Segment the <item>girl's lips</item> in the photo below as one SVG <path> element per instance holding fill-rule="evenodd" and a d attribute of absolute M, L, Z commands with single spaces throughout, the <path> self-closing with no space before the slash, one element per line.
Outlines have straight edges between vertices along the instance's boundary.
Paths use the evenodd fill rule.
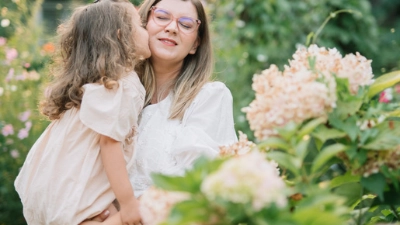
<path fill-rule="evenodd" d="M 166 38 L 160 38 L 159 40 L 165 44 L 170 46 L 174 46 L 178 44 L 174 41 L 174 40 Z"/>

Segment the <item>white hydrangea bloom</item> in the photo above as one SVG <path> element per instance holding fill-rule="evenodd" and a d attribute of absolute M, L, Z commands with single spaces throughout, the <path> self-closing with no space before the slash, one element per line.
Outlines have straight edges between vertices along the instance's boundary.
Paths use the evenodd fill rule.
<path fill-rule="evenodd" d="M 218 197 L 230 202 L 242 204 L 251 203 L 253 209 L 258 211 L 274 202 L 278 207 L 285 207 L 287 204 L 287 199 L 285 195 L 285 183 L 279 176 L 279 171 L 276 163 L 267 161 L 264 154 L 257 151 L 252 152 L 241 156 L 234 157 L 222 164 L 218 171 L 208 176 L 203 182 L 201 188 L 202 192 L 209 198 L 212 200 Z"/>

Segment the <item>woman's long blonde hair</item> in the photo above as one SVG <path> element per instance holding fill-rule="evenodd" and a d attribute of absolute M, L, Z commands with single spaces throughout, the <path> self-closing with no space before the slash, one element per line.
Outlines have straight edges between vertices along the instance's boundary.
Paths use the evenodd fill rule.
<path fill-rule="evenodd" d="M 117 86 L 117 82 L 121 75 L 128 71 L 133 70 L 136 63 L 135 44 L 133 36 L 134 28 L 132 18 L 132 14 L 129 8 L 134 6 L 127 0 L 100 0 L 102 1 L 85 6 L 77 8 L 69 19 L 58 27 L 59 43 L 57 52 L 54 56 L 54 62 L 51 68 L 51 72 L 54 78 L 48 89 L 49 90 L 40 104 L 40 111 L 51 120 L 58 119 L 65 111 L 74 107 L 79 109 L 82 99 L 83 92 L 82 85 L 89 83 L 102 83 L 106 88 L 111 89 Z"/>
<path fill-rule="evenodd" d="M 199 0 L 181 0 L 184 1 L 191 1 L 197 11 L 198 19 L 202 21 L 198 29 L 198 35 L 199 45 L 195 54 L 190 54 L 185 57 L 181 70 L 177 77 L 172 84 L 172 89 L 174 96 L 169 117 L 171 119 L 182 119 L 186 110 L 190 105 L 205 83 L 210 81 L 213 69 L 213 56 L 207 17 L 202 4 Z M 146 104 L 150 103 L 152 98 L 156 91 L 155 74 L 149 58 L 143 64 L 138 65 L 136 69 L 146 90 Z M 145 0 L 140 7 L 139 14 L 142 19 L 142 23 L 146 25 L 150 15 L 150 8 L 162 0 Z"/>

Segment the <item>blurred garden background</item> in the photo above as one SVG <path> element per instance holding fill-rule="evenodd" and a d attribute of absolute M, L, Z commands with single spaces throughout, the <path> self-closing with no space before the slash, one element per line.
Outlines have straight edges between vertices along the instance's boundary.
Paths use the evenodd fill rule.
<path fill-rule="evenodd" d="M 215 70 L 215 79 L 225 82 L 233 93 L 236 129 L 246 133 L 250 140 L 254 139 L 250 130 L 244 114 L 241 109 L 249 104 L 255 97 L 251 87 L 253 75 L 275 64 L 282 68 L 296 49 L 310 41 L 329 48 L 335 47 L 343 54 L 359 52 L 367 58 L 373 60 L 372 65 L 375 76 L 400 69 L 400 0 L 246 0 L 208 0 L 204 1 L 212 22 L 213 38 L 216 65 Z M 25 224 L 22 214 L 22 207 L 18 196 L 14 189 L 13 183 L 29 149 L 49 122 L 39 115 L 37 108 L 38 101 L 44 89 L 43 85 L 49 79 L 48 66 L 51 61 L 51 55 L 54 51 L 55 33 L 58 24 L 70 14 L 72 9 L 78 5 L 89 3 L 89 1 L 67 0 L 0 0 L 0 181 L 0 225 L 14 225 Z M 139 5 L 141 0 L 134 0 L 134 4 Z"/>

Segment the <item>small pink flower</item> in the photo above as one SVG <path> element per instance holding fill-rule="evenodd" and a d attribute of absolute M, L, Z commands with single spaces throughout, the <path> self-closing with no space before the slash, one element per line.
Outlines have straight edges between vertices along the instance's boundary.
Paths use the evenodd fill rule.
<path fill-rule="evenodd" d="M 379 96 L 379 102 L 384 103 L 389 103 L 390 101 L 387 97 L 385 92 L 381 92 Z"/>
<path fill-rule="evenodd" d="M 15 68 L 10 68 L 10 69 L 5 79 L 6 82 L 8 82 L 13 79 L 15 70 L 13 69 Z"/>
<path fill-rule="evenodd" d="M 23 122 L 24 122 L 28 120 L 31 114 L 31 112 L 32 111 L 28 110 L 24 112 L 19 114 L 19 120 Z"/>
<path fill-rule="evenodd" d="M 23 139 L 24 139 L 29 136 L 29 132 L 28 129 L 24 128 L 20 130 L 19 130 L 18 134 L 18 138 L 22 140 Z"/>
<path fill-rule="evenodd" d="M 6 136 L 14 134 L 14 130 L 12 125 L 10 124 L 5 125 L 2 129 L 2 132 L 3 136 L 7 137 Z"/>
<path fill-rule="evenodd" d="M 0 46 L 2 46 L 6 44 L 7 40 L 6 38 L 2 37 L 0 37 Z"/>
<path fill-rule="evenodd" d="M 6 51 L 6 57 L 8 63 L 9 61 L 9 63 L 18 57 L 18 51 L 16 49 L 12 48 L 8 49 Z"/>
<path fill-rule="evenodd" d="M 15 77 L 16 82 L 17 81 L 20 81 L 25 80 L 25 76 L 22 74 L 21 74 Z"/>
<path fill-rule="evenodd" d="M 400 85 L 396 85 L 395 87 L 395 91 L 396 93 L 400 93 Z"/>
<path fill-rule="evenodd" d="M 29 131 L 30 130 L 32 126 L 32 122 L 31 121 L 27 121 L 25 124 L 25 128 Z"/>
<path fill-rule="evenodd" d="M 28 68 L 32 65 L 29 63 L 24 63 L 24 67 L 27 68 Z"/>
<path fill-rule="evenodd" d="M 19 151 L 15 149 L 13 150 L 11 150 L 10 155 L 14 158 L 18 158 L 20 155 Z"/>

